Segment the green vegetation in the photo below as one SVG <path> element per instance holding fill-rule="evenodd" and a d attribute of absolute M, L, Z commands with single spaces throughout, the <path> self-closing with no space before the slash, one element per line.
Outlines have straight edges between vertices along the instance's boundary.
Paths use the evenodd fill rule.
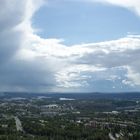
<path fill-rule="evenodd" d="M 50 98 L 43 98 L 33 97 L 22 99 L 17 99 L 10 97 L 7 99 L 0 99 L 0 140 L 113 140 L 111 139 L 120 140 L 140 140 L 140 107 L 139 98 L 133 100 L 127 99 L 123 100 L 119 99 L 86 99 L 66 100 L 61 101 L 58 97 Z"/>

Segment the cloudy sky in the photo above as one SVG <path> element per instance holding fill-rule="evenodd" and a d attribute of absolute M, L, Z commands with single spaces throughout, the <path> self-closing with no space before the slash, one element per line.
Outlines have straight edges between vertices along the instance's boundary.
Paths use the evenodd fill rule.
<path fill-rule="evenodd" d="M 140 91 L 140 0 L 0 0 L 0 91 L 15 91 L 38 92 L 112 92 L 135 91 Z"/>

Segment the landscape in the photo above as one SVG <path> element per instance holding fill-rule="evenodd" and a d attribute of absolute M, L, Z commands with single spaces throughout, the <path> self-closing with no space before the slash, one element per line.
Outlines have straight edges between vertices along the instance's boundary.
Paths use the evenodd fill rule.
<path fill-rule="evenodd" d="M 140 140 L 140 0 L 0 0 L 0 140 Z"/>
<path fill-rule="evenodd" d="M 64 140 L 140 140 L 140 93 L 134 93 L 88 93 L 84 94 L 76 93 L 75 94 L 71 93 L 50 93 L 46 94 L 28 93 L 1 93 L 0 96 L 0 140 Z"/>

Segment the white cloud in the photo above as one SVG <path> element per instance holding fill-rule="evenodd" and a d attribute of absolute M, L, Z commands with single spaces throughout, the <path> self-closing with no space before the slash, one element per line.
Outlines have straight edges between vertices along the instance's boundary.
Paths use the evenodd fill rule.
<path fill-rule="evenodd" d="M 125 78 L 122 82 L 122 84 L 129 85 L 140 85 L 140 81 L 135 74 L 138 73 L 140 62 L 136 60 L 140 59 L 139 53 L 140 55 L 140 37 L 132 35 L 116 40 L 109 41 L 96 43 L 76 45 L 72 46 L 67 46 L 63 44 L 63 40 L 55 39 L 45 39 L 41 38 L 36 35 L 31 34 L 28 38 L 29 44 L 18 52 L 18 58 L 21 57 L 25 60 L 38 60 L 44 62 L 46 65 L 46 67 L 50 67 L 52 73 L 53 73 L 56 84 L 57 89 L 60 88 L 73 88 L 90 87 L 92 81 L 103 80 L 108 80 L 113 82 L 117 81 L 121 81 L 121 76 L 116 71 L 125 70 L 126 72 Z M 135 72 L 131 73 L 133 72 L 127 67 L 135 69 Z M 129 78 L 129 82 L 125 81 Z M 45 68 L 45 65 L 42 66 Z"/>
<path fill-rule="evenodd" d="M 122 7 L 126 8 L 132 11 L 133 11 L 140 16 L 140 0 L 90 0 L 88 1 L 96 2 L 100 2 L 106 4 L 110 4 Z"/>
<path fill-rule="evenodd" d="M 88 65 L 84 64 L 80 65 L 76 64 L 75 65 L 71 64 L 72 65 L 68 65 L 66 68 L 62 68 L 62 70 L 61 70 L 56 73 L 56 81 L 58 82 L 58 86 L 63 87 L 69 88 L 74 87 L 80 87 L 84 86 L 84 87 L 88 86 L 88 82 L 87 81 L 91 78 L 93 77 L 88 73 L 100 72 L 101 71 L 105 71 L 106 69 L 104 68 L 96 67 L 92 65 Z"/>
<path fill-rule="evenodd" d="M 125 85 L 132 86 L 133 88 L 134 84 L 132 81 L 130 81 L 125 79 L 121 81 L 123 82 L 122 83 Z"/>
<path fill-rule="evenodd" d="M 123 38 L 116 40 L 98 43 L 86 44 L 79 45 L 70 47 L 69 51 L 66 51 L 71 54 L 67 61 L 68 66 L 64 67 L 62 71 L 58 72 L 59 74 L 59 83 L 61 80 L 63 84 L 63 81 L 71 81 L 76 80 L 76 82 L 82 81 L 88 81 L 88 80 L 91 75 L 94 81 L 94 73 L 96 70 L 99 74 L 95 73 L 96 80 L 100 79 L 101 70 L 102 71 L 106 71 L 106 72 L 111 70 L 115 72 L 115 71 L 119 71 L 115 69 L 121 69 L 127 72 L 127 76 L 124 76 L 129 79 L 130 79 L 131 83 L 138 85 L 140 85 L 140 78 L 138 78 L 140 66 L 140 61 L 139 63 L 140 55 L 139 57 L 140 51 L 140 38 L 137 36 L 129 37 L 131 36 Z M 72 61 L 71 59 L 72 55 L 71 50 L 72 48 L 72 53 L 76 48 L 77 50 L 77 47 L 82 50 L 82 49 L 87 48 L 85 49 L 89 51 L 85 51 L 81 57 L 81 55 L 80 51 Z M 118 76 L 109 76 L 111 75 L 103 76 L 102 74 L 102 79 L 103 77 L 105 81 L 109 79 L 113 81 L 116 79 L 120 80 L 121 79 L 118 73 Z M 77 75 L 71 78 L 72 77 L 68 74 L 73 72 L 77 74 Z M 132 71 L 129 70 L 128 67 L 134 69 L 135 71 L 133 75 L 132 76 Z M 85 80 L 84 78 L 83 80 L 82 76 L 86 76 Z"/>
<path fill-rule="evenodd" d="M 97 43 L 85 44 L 70 46 L 69 47 L 62 44 L 61 40 L 51 39 L 50 40 L 44 39 L 40 39 L 37 44 L 33 44 L 33 52 L 37 53 L 36 57 L 43 57 L 43 59 L 48 59 L 58 68 L 56 68 L 52 66 L 53 71 L 55 69 L 54 73 L 56 81 L 58 86 L 62 87 L 71 88 L 83 86 L 89 86 L 88 81 L 92 79 L 93 80 L 99 80 L 102 76 L 102 80 L 106 80 L 111 79 L 109 80 L 115 81 L 115 79 L 121 79 L 119 75 L 117 76 L 102 74 L 100 73 L 103 71 L 111 71 L 109 70 L 115 71 L 120 68 L 125 70 L 128 72 L 126 78 L 130 79 L 131 83 L 135 84 L 140 85 L 139 81 L 140 81 L 138 77 L 136 80 L 136 76 L 129 73 L 133 73 L 128 69 L 128 66 L 136 70 L 135 73 L 139 73 L 139 69 L 140 61 L 136 61 L 140 59 L 139 52 L 140 54 L 140 40 L 139 36 L 133 36 L 135 35 L 131 36 L 130 36 L 116 40 Z"/>
<path fill-rule="evenodd" d="M 127 75 L 126 75 L 128 79 L 128 81 L 124 82 L 133 86 L 136 85 L 140 85 L 140 72 L 138 71 L 136 71 L 136 69 L 132 67 L 129 66 L 127 67 L 128 71 Z M 138 65 L 138 67 L 139 67 L 139 66 Z"/>

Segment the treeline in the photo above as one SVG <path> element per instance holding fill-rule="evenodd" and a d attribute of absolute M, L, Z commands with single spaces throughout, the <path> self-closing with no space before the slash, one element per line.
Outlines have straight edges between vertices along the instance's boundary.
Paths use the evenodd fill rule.
<path fill-rule="evenodd" d="M 62 120 L 61 121 L 58 119 L 54 119 L 54 120 L 43 122 L 45 123 L 40 123 L 40 121 L 36 120 L 24 120 L 23 127 L 26 133 L 32 135 L 36 137 L 36 138 L 39 137 L 42 139 L 40 140 L 109 140 L 108 134 L 108 130 L 93 129 L 89 128 L 91 127 L 86 127 L 82 124 L 77 124 L 75 123 Z"/>

